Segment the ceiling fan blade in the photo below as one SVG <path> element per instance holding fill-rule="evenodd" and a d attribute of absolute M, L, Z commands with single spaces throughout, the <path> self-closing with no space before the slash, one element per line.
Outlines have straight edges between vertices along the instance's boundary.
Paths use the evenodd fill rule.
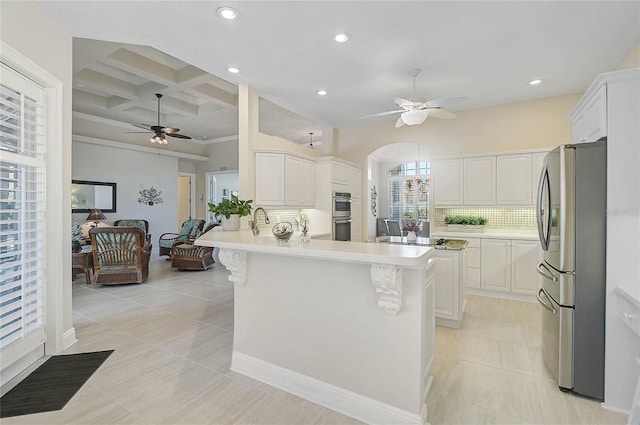
<path fill-rule="evenodd" d="M 407 99 L 401 98 L 395 98 L 394 101 L 397 105 L 403 108 L 410 108 L 414 106 L 414 102 Z"/>
<path fill-rule="evenodd" d="M 430 100 L 424 103 L 425 105 L 431 108 L 437 108 L 446 107 L 463 101 L 468 99 L 468 97 L 450 97 L 448 98 L 442 98 Z"/>
<path fill-rule="evenodd" d="M 147 124 L 131 124 L 135 127 L 143 129 L 150 131 L 154 131 L 152 129 L 152 126 Z"/>
<path fill-rule="evenodd" d="M 367 118 L 381 116 L 389 115 L 397 113 L 405 112 L 404 108 L 399 110 L 396 110 L 383 112 L 379 113 L 372 114 L 365 116 L 361 117 L 363 118 Z"/>
<path fill-rule="evenodd" d="M 399 117 L 395 124 L 395 128 L 399 128 L 406 124 L 404 122 L 402 119 L 402 115 L 401 117 Z"/>
<path fill-rule="evenodd" d="M 160 130 L 168 134 L 177 133 L 181 130 L 178 128 L 174 128 L 164 127 Z"/>
<path fill-rule="evenodd" d="M 455 114 L 449 111 L 443 109 L 437 108 L 428 108 L 430 118 L 431 117 L 442 119 L 452 119 L 457 118 Z"/>
<path fill-rule="evenodd" d="M 166 133 L 165 132 L 166 136 L 183 139 L 193 139 L 189 136 L 184 135 L 177 133 Z"/>

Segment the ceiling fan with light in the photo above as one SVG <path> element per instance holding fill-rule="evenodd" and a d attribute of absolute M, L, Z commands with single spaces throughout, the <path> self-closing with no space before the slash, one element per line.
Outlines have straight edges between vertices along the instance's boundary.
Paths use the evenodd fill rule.
<path fill-rule="evenodd" d="M 157 125 L 139 124 L 132 124 L 136 127 L 147 130 L 147 131 L 155 134 L 150 140 L 150 142 L 155 144 L 164 145 L 168 144 L 166 136 L 183 139 L 191 139 L 191 137 L 179 133 L 180 129 L 168 127 L 164 127 L 160 125 L 160 99 L 164 96 L 157 92 L 155 95 L 158 100 L 157 117 L 158 115 Z"/>
<path fill-rule="evenodd" d="M 398 128 L 404 125 L 414 126 L 422 124 L 430 116 L 434 118 L 447 119 L 452 119 L 456 117 L 453 113 L 442 108 L 468 99 L 465 97 L 454 97 L 437 99 L 426 101 L 420 100 L 415 97 L 415 81 L 421 70 L 419 69 L 412 69 L 407 72 L 413 79 L 413 96 L 411 99 L 399 98 L 395 98 L 394 101 L 400 108 L 395 110 L 368 115 L 362 118 L 382 116 L 400 113 L 401 114 L 394 127 Z"/>

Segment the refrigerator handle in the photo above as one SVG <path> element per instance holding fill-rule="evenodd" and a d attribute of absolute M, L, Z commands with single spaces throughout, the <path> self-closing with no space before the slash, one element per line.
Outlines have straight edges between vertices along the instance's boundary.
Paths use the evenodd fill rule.
<path fill-rule="evenodd" d="M 537 225 L 539 236 L 540 242 L 544 251 L 548 250 L 549 242 L 548 238 L 548 234 L 544 234 L 543 221 L 543 206 L 542 199 L 544 192 L 544 186 L 549 184 L 548 173 L 548 169 L 546 165 L 545 165 L 541 173 L 541 174 L 538 186 L 537 197 L 537 207 L 536 211 Z M 549 226 L 551 219 L 551 211 L 549 211 Z M 550 229 L 548 225 L 547 231 L 550 232 Z M 549 207 L 550 209 L 550 202 Z"/>
<path fill-rule="evenodd" d="M 541 263 L 539 263 L 537 267 L 537 269 L 538 273 L 547 279 L 551 280 L 554 282 L 558 282 L 559 280 L 549 269 L 545 264 Z"/>
<path fill-rule="evenodd" d="M 543 301 L 541 295 L 544 293 L 545 298 L 548 300 L 548 296 L 544 292 L 544 289 L 540 288 L 537 294 L 537 298 L 540 304 L 546 309 L 554 314 L 554 315 L 558 313 L 558 312 L 554 307 L 553 305 L 546 303 L 548 302 Z"/>

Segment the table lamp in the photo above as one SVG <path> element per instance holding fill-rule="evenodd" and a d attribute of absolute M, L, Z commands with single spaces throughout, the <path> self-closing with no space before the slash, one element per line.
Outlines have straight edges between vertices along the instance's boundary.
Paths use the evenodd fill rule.
<path fill-rule="evenodd" d="M 96 227 L 99 225 L 99 221 L 102 220 L 106 219 L 106 217 L 102 212 L 101 210 L 96 208 L 91 210 L 87 218 L 85 219 L 88 221 L 94 221 L 94 225 L 91 227 Z"/>

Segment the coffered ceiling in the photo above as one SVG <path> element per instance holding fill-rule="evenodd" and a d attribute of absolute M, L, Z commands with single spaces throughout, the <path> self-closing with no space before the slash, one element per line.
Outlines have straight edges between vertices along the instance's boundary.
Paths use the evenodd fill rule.
<path fill-rule="evenodd" d="M 107 118 L 105 122 L 74 119 L 74 131 L 109 134 L 110 122 L 155 124 L 156 92 L 164 93 L 162 124 L 180 128 L 182 133 L 210 140 L 237 135 L 236 89 L 239 82 L 253 86 L 268 105 L 261 109 L 261 126 L 264 131 L 306 144 L 310 130 L 319 133 L 323 127 L 340 128 L 387 121 L 392 127 L 396 116 L 362 119 L 366 115 L 394 109 L 394 97 L 412 97 L 412 82 L 407 70 L 418 67 L 423 71 L 416 80 L 416 96 L 424 100 L 461 95 L 469 98 L 453 107 L 453 111 L 583 92 L 597 74 L 613 70 L 640 39 L 640 2 L 636 1 L 116 1 L 37 1 L 40 7 L 74 36 L 74 81 L 84 86 L 74 88 L 74 110 L 82 114 Z M 240 16 L 234 21 L 225 21 L 215 12 L 222 5 L 235 7 Z M 335 43 L 334 34 L 345 31 L 352 37 L 345 43 Z M 527 83 L 537 77 L 544 81 L 536 87 Z M 228 73 L 229 66 L 241 68 L 238 74 Z M 315 94 L 319 88 L 329 91 L 325 97 Z"/>

